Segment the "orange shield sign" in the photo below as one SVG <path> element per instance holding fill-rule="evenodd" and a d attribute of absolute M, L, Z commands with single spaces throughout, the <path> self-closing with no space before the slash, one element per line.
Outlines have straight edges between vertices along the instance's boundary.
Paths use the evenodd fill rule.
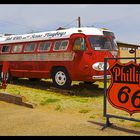
<path fill-rule="evenodd" d="M 130 62 L 126 64 L 122 64 L 118 62 L 116 62 L 109 70 L 111 74 L 111 83 L 107 91 L 107 97 L 110 104 L 116 108 L 121 109 L 127 111 L 131 116 L 133 113 L 140 112 L 140 65 L 133 62 Z"/>

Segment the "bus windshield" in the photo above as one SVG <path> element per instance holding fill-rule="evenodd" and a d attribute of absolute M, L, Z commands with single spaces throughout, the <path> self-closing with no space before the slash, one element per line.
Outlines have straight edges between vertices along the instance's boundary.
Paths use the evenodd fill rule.
<path fill-rule="evenodd" d="M 97 50 L 118 50 L 117 45 L 115 41 L 115 38 L 112 36 L 89 36 L 89 41 L 92 48 L 92 49 Z"/>

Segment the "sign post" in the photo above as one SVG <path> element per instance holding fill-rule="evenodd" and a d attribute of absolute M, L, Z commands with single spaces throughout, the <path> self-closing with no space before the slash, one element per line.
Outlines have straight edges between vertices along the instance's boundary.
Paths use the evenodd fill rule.
<path fill-rule="evenodd" d="M 136 59 L 140 59 L 140 57 L 135 57 L 133 58 L 105 58 L 104 61 L 104 108 L 103 113 L 105 118 L 106 116 L 106 123 L 104 127 L 103 126 L 102 131 L 103 129 L 112 125 L 110 122 L 109 118 L 114 118 L 123 119 L 127 120 L 140 122 L 140 120 L 138 119 L 131 118 L 120 116 L 114 115 L 107 113 L 107 100 L 108 98 L 108 102 L 114 107 L 125 111 L 129 113 L 131 117 L 134 113 L 139 113 L 140 111 L 140 64 L 138 64 L 136 63 Z M 111 75 L 111 83 L 108 89 L 107 88 L 107 61 L 109 60 L 116 60 L 112 67 L 109 70 L 109 71 Z M 118 61 L 117 61 L 119 59 L 134 59 L 134 63 L 133 60 L 126 64 L 123 64 Z"/>

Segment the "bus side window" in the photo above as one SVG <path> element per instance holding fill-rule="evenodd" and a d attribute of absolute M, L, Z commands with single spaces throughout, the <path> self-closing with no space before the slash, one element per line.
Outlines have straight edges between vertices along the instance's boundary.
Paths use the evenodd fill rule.
<path fill-rule="evenodd" d="M 83 51 L 87 50 L 87 47 L 85 38 L 78 38 L 76 39 L 75 39 L 74 43 L 73 50 L 79 50 Z"/>
<path fill-rule="evenodd" d="M 36 45 L 36 43 L 27 43 L 24 49 L 24 52 L 34 52 Z"/>
<path fill-rule="evenodd" d="M 60 50 L 67 50 L 68 44 L 68 40 L 65 40 L 61 42 L 61 45 Z"/>
<path fill-rule="evenodd" d="M 6 45 L 5 44 L 2 48 L 2 53 L 6 53 L 10 52 L 10 46 Z"/>
<path fill-rule="evenodd" d="M 39 44 L 39 48 L 38 51 L 41 52 L 45 51 L 49 51 L 51 46 L 51 42 L 42 42 Z"/>
<path fill-rule="evenodd" d="M 67 50 L 69 42 L 68 40 L 62 40 L 60 41 L 56 41 L 54 47 L 54 49 L 52 50 L 58 51 Z"/>
<path fill-rule="evenodd" d="M 22 51 L 22 49 L 23 45 L 21 44 L 16 44 L 18 45 L 13 45 L 12 49 L 12 53 L 18 53 Z"/>
<path fill-rule="evenodd" d="M 61 41 L 56 41 L 54 45 L 54 50 L 59 50 L 60 49 Z"/>

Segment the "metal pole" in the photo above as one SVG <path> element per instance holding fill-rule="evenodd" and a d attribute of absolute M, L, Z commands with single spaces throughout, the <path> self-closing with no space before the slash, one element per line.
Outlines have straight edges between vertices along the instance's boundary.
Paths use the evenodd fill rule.
<path fill-rule="evenodd" d="M 107 96 L 106 91 L 107 93 L 107 58 L 104 58 L 104 102 L 103 106 L 104 104 L 103 110 L 103 114 L 105 118 L 106 116 L 106 124 L 104 126 L 101 130 L 103 130 L 108 127 L 112 125 L 112 123 L 110 123 L 109 119 L 109 115 L 108 117 L 106 113 L 107 111 L 107 105 L 106 100 Z"/>
<path fill-rule="evenodd" d="M 108 59 L 104 58 L 104 108 L 103 106 L 104 117 L 106 117 L 106 94 L 107 84 L 106 81 L 107 83 L 106 77 L 107 79 L 107 60 Z"/>
<path fill-rule="evenodd" d="M 79 18 L 78 16 L 78 26 L 80 29 L 81 25 L 80 16 Z"/>
<path fill-rule="evenodd" d="M 136 47 L 135 49 L 135 64 L 136 62 Z"/>

